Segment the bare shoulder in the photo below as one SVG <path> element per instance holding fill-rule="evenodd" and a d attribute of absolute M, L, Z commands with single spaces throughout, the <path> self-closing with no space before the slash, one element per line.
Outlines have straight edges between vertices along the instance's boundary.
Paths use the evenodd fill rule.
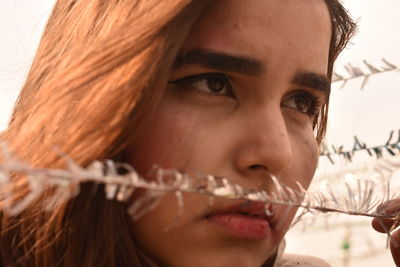
<path fill-rule="evenodd" d="M 330 267 L 332 266 L 325 261 L 319 258 L 311 256 L 304 255 L 288 254 L 283 254 L 280 260 L 276 263 L 275 267 Z"/>

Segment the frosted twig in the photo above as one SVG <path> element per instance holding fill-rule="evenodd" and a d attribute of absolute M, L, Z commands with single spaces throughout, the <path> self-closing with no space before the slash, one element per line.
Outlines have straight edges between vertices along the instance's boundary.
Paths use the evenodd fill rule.
<path fill-rule="evenodd" d="M 360 89 L 364 89 L 364 88 L 368 82 L 369 78 L 374 75 L 381 73 L 384 73 L 394 71 L 400 71 L 400 67 L 390 62 L 383 58 L 381 62 L 385 65 L 381 67 L 375 66 L 365 60 L 363 60 L 365 67 L 369 71 L 363 71 L 360 67 L 354 66 L 349 63 L 343 67 L 348 74 L 347 77 L 341 75 L 336 72 L 334 72 L 332 79 L 332 83 L 342 82 L 340 89 L 344 88 L 348 81 L 362 77 L 363 77 L 363 82 Z"/>
<path fill-rule="evenodd" d="M 134 220 L 156 207 L 167 193 L 175 194 L 178 205 L 178 217 L 183 210 L 184 199 L 183 193 L 203 195 L 211 200 L 216 197 L 221 198 L 262 202 L 267 206 L 271 205 L 278 206 L 288 206 L 287 213 L 293 208 L 304 208 L 303 215 L 310 212 L 316 214 L 331 212 L 347 214 L 355 216 L 365 216 L 383 219 L 398 220 L 399 212 L 385 214 L 380 210 L 376 210 L 377 206 L 382 206 L 384 202 L 399 197 L 389 190 L 390 181 L 380 183 L 383 187 L 383 192 L 377 189 L 376 183 L 368 180 L 359 180 L 354 183 L 345 183 L 345 195 L 341 194 L 328 185 L 326 191 L 306 192 L 305 188 L 297 181 L 295 188 L 285 185 L 282 180 L 272 176 L 267 178 L 272 179 L 274 186 L 270 191 L 244 189 L 227 178 L 210 175 L 190 175 L 174 170 L 155 168 L 156 179 L 143 179 L 131 166 L 110 161 L 103 162 L 95 161 L 86 168 L 76 165 L 72 160 L 68 160 L 67 169 L 52 169 L 34 168 L 15 159 L 9 153 L 5 151 L 5 159 L 0 165 L 0 208 L 6 213 L 12 216 L 17 214 L 31 205 L 48 189 L 54 189 L 45 204 L 48 209 L 65 202 L 79 194 L 80 185 L 85 182 L 105 185 L 106 198 L 124 202 L 131 198 L 136 189 L 142 189 L 140 196 L 129 204 L 128 211 Z M 23 198 L 16 201 L 13 192 L 9 190 L 15 183 L 11 177 L 17 173 L 25 175 L 26 183 L 30 190 Z M 386 172 L 390 172 L 400 169 L 400 164 L 393 162 L 385 165 Z M 123 174 L 119 174 L 119 170 L 123 170 Z M 266 213 L 270 212 L 266 207 Z"/>

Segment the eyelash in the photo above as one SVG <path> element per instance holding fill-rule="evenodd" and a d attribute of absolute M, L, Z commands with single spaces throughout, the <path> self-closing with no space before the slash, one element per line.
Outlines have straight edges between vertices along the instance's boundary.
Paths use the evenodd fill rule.
<path fill-rule="evenodd" d="M 186 77 L 171 81 L 167 83 L 172 84 L 182 87 L 191 87 L 197 90 L 202 91 L 214 96 L 223 96 L 232 98 L 236 98 L 233 90 L 233 86 L 229 76 L 223 73 L 206 73 L 202 74 L 199 74 Z M 295 107 L 293 105 L 289 105 L 288 108 L 292 108 L 312 118 L 314 118 L 318 116 L 322 105 L 318 97 L 306 91 L 302 90 L 297 90 L 284 100 L 283 103 L 289 100 L 293 99 L 296 101 L 294 98 L 306 100 L 308 105 L 307 109 L 303 111 L 295 106 L 300 103 L 294 103 Z M 222 94 L 219 92 L 213 91 L 210 87 L 210 80 L 216 82 L 223 82 L 219 85 L 223 86 L 221 90 L 225 90 L 226 92 Z M 196 83 L 204 82 L 202 81 L 206 81 L 207 90 L 195 88 Z"/>
<path fill-rule="evenodd" d="M 205 81 L 208 89 L 202 89 L 194 88 L 197 90 L 205 92 L 212 95 L 219 96 L 225 96 L 235 98 L 235 95 L 233 91 L 233 86 L 229 76 L 223 73 L 207 73 L 203 74 L 199 74 L 186 77 L 176 80 L 167 82 L 170 84 L 174 84 L 180 86 L 187 86 L 196 87 L 196 82 L 199 88 L 201 82 Z M 212 81 L 217 83 L 214 85 L 218 85 L 222 86 L 220 91 L 216 91 L 214 91 L 210 88 L 213 84 L 210 84 Z M 222 91 L 226 91 L 223 93 L 219 93 Z"/>
<path fill-rule="evenodd" d="M 287 98 L 282 102 L 285 102 L 293 98 L 301 99 L 307 101 L 308 107 L 303 111 L 299 108 L 293 107 L 289 107 L 309 116 L 309 117 L 314 118 L 318 116 L 322 105 L 318 97 L 306 91 L 302 90 L 298 90 L 293 93 Z M 295 105 L 299 103 L 294 103 Z"/>

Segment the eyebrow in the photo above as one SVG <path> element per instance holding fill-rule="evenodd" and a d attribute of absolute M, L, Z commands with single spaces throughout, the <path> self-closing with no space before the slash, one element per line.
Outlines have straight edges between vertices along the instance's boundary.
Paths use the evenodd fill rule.
<path fill-rule="evenodd" d="M 234 72 L 247 75 L 263 75 L 266 71 L 266 67 L 264 63 L 256 59 L 243 56 L 238 56 L 206 49 L 194 49 L 187 52 L 181 53 L 176 59 L 173 66 L 175 68 L 181 68 L 187 65 L 199 65 L 221 71 Z M 313 72 L 302 71 L 297 73 L 296 73 L 292 80 L 292 83 L 322 92 L 328 97 L 330 93 L 330 79 L 325 75 L 318 74 Z"/>
<path fill-rule="evenodd" d="M 186 65 L 194 64 L 222 71 L 232 72 L 236 72 L 241 74 L 250 75 L 260 75 L 266 72 L 266 68 L 264 64 L 260 61 L 255 59 L 243 56 L 238 56 L 210 50 L 204 49 L 195 49 L 188 52 L 182 54 L 178 56 L 174 63 L 174 68 L 180 68 Z"/>
<path fill-rule="evenodd" d="M 292 83 L 305 87 L 309 88 L 314 89 L 323 93 L 327 96 L 329 96 L 331 87 L 330 85 L 330 81 L 326 75 L 323 75 L 311 72 L 297 72 L 292 80 Z"/>

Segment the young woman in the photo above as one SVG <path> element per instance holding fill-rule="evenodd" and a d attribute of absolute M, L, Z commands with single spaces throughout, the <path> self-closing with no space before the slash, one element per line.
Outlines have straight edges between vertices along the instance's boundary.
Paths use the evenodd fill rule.
<path fill-rule="evenodd" d="M 291 187 L 298 183 L 307 189 L 313 177 L 319 153 L 318 146 L 325 133 L 330 87 L 334 61 L 353 33 L 355 26 L 338 0 L 217 0 L 122 1 L 118 0 L 58 0 L 55 6 L 25 85 L 18 100 L 10 125 L 2 139 L 16 156 L 36 167 L 63 168 L 66 164 L 55 150 L 64 152 L 79 165 L 86 166 L 93 161 L 112 158 L 129 163 L 145 178 L 154 164 L 188 173 L 201 172 L 225 177 L 247 189 L 273 191 L 272 174 Z M 277 266 L 283 262 L 279 247 L 296 211 L 284 215 L 285 207 L 273 207 L 271 216 L 264 216 L 264 206 L 257 202 L 246 205 L 239 201 L 216 199 L 211 206 L 205 196 L 184 194 L 185 210 L 171 228 L 164 230 L 176 217 L 178 207 L 173 195 L 167 195 L 156 208 L 134 222 L 126 211 L 127 204 L 104 199 L 104 187 L 88 183 L 83 185 L 79 195 L 51 211 L 43 210 L 42 204 L 51 192 L 46 193 L 34 204 L 14 218 L 3 214 L 0 241 L 1 264 L 5 266 L 266 266 Z M 310 260 L 304 257 L 302 266 L 323 266 Z M 139 197 L 135 194 L 129 202 L 133 202 Z M 24 177 L 16 177 L 17 184 Z"/>

